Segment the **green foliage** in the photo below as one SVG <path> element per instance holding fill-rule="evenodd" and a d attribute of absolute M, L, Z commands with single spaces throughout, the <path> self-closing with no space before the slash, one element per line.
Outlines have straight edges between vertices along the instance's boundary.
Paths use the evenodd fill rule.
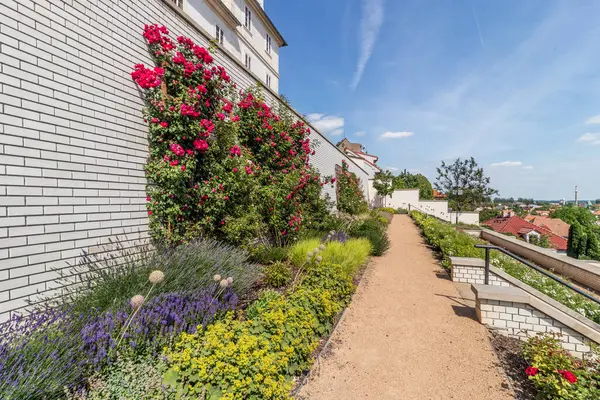
<path fill-rule="evenodd" d="M 395 189 L 393 184 L 393 180 L 394 176 L 390 171 L 386 170 L 386 171 L 375 174 L 375 178 L 373 181 L 373 187 L 376 191 L 379 196 L 386 197 L 392 195 Z"/>
<path fill-rule="evenodd" d="M 524 345 L 523 356 L 530 364 L 528 371 L 529 378 L 535 385 L 538 391 L 538 398 L 543 399 L 587 400 L 600 398 L 600 362 L 596 361 L 583 361 L 573 358 L 567 351 L 563 349 L 559 340 L 554 336 L 546 334 L 530 338 Z M 571 372 L 576 378 L 576 382 L 570 382 L 565 377 L 565 372 Z"/>
<path fill-rule="evenodd" d="M 255 261 L 259 263 L 264 265 L 279 261 L 283 261 L 287 258 L 289 247 L 279 247 L 264 245 L 259 245 L 251 250 L 251 258 Z"/>
<path fill-rule="evenodd" d="M 446 164 L 443 160 L 440 167 L 437 168 L 438 177 L 435 185 L 436 189 L 446 194 L 451 207 L 459 212 L 467 210 L 473 210 L 488 201 L 490 196 L 498 193 L 498 191 L 490 187 L 490 178 L 485 176 L 483 169 L 479 167 L 476 161 L 472 158 L 463 160 L 459 158 L 455 160 L 453 164 Z"/>
<path fill-rule="evenodd" d="M 153 289 L 154 294 L 192 291 L 204 288 L 213 281 L 213 276 L 217 274 L 234 279 L 232 287 L 238 295 L 246 295 L 260 274 L 258 266 L 248 261 L 248 255 L 244 250 L 213 240 L 200 240 L 172 249 L 151 251 L 145 247 L 127 249 L 122 246 L 120 241 L 116 242 L 117 250 L 111 254 L 102 253 L 86 255 L 76 269 L 76 279 L 85 285 L 69 285 L 75 278 L 70 276 L 58 281 L 64 288 L 64 294 L 51 300 L 58 305 L 74 306 L 74 310 L 86 313 L 95 310 L 99 312 L 119 308 L 128 303 L 132 296 L 146 292 L 150 286 L 148 279 L 150 272 L 157 269 L 165 272 L 165 281 Z"/>
<path fill-rule="evenodd" d="M 577 222 L 583 226 L 591 226 L 595 225 L 596 218 L 590 211 L 585 208 L 572 205 L 567 205 L 558 208 L 550 214 L 550 218 L 558 218 L 571 225 Z"/>
<path fill-rule="evenodd" d="M 501 253 L 491 252 L 491 265 L 501 269 L 510 275 L 529 285 L 595 322 L 600 323 L 600 306 L 548 277 Z M 449 269 L 451 264 L 449 257 L 465 257 L 484 258 L 484 249 L 477 249 L 473 245 L 486 243 L 463 232 L 458 232 L 449 224 L 427 215 L 414 211 L 410 214 L 423 232 L 426 242 L 441 252 L 442 260 L 442 265 Z"/>
<path fill-rule="evenodd" d="M 361 189 L 360 180 L 355 174 L 350 172 L 348 168 L 348 164 L 344 161 L 342 161 L 342 170 L 337 176 L 337 188 L 338 196 L 337 207 L 339 211 L 352 215 L 358 215 L 368 211 L 368 205 L 364 198 L 364 195 Z"/>
<path fill-rule="evenodd" d="M 407 209 L 402 208 L 398 208 L 395 213 L 398 214 L 407 214 L 409 213 Z"/>
<path fill-rule="evenodd" d="M 376 219 L 371 218 L 355 223 L 357 224 L 352 225 L 348 233 L 352 236 L 368 239 L 371 244 L 372 250 L 371 254 L 375 256 L 381 256 L 390 248 L 390 242 L 387 233 L 387 223 L 383 223 Z"/>
<path fill-rule="evenodd" d="M 420 199 L 425 200 L 433 200 L 433 187 L 429 180 L 425 176 L 421 174 L 412 174 L 405 169 L 399 174 L 393 178 L 393 185 L 394 189 L 419 189 L 419 195 Z"/>
<path fill-rule="evenodd" d="M 330 332 L 335 316 L 347 305 L 354 290 L 351 274 L 339 265 L 324 262 L 309 264 L 306 269 L 306 275 L 297 289 L 286 296 L 272 291 L 264 292 L 259 299 L 250 306 L 245 320 L 235 319 L 233 314 L 193 334 L 183 334 L 178 340 L 173 351 L 167 353 L 169 369 L 165 374 L 165 382 L 179 394 L 198 398 L 221 399 L 288 399 L 293 385 L 293 377 L 309 368 L 312 362 L 312 354 L 318 346 L 320 337 Z"/>
<path fill-rule="evenodd" d="M 347 274 L 353 274 L 364 263 L 371 252 L 371 245 L 370 241 L 362 238 L 353 238 L 345 241 L 344 243 L 336 241 L 330 241 L 323 244 L 324 250 L 319 250 L 319 254 L 322 258 L 323 262 L 338 264 L 345 270 Z M 319 249 L 321 243 L 319 239 L 309 239 L 297 243 L 291 247 L 289 254 L 289 258 L 293 265 L 297 267 L 301 267 L 306 264 L 307 254 L 310 252 L 315 253 L 314 249 Z"/>
<path fill-rule="evenodd" d="M 551 248 L 551 243 L 548 235 L 542 235 L 538 238 L 535 236 L 531 236 L 530 239 L 530 243 L 543 248 Z"/>
<path fill-rule="evenodd" d="M 498 210 L 491 208 L 493 209 L 488 209 L 482 210 L 479 214 L 479 222 L 481 223 L 487 221 L 491 219 L 499 216 L 499 212 Z"/>
<path fill-rule="evenodd" d="M 378 211 L 387 212 L 387 213 L 394 214 L 396 213 L 396 210 L 394 208 L 388 207 L 381 207 L 374 210 Z"/>
<path fill-rule="evenodd" d="M 175 400 L 175 393 L 167 388 L 163 387 L 163 375 L 166 370 L 166 366 L 164 362 L 161 358 L 144 358 L 132 359 L 125 357 L 119 357 L 114 364 L 109 367 L 104 375 L 91 377 L 89 384 L 90 388 L 88 392 L 84 397 L 87 400 L 110 400 L 133 399 L 156 400 Z M 68 396 L 73 400 L 80 398 L 79 396 Z"/>
<path fill-rule="evenodd" d="M 277 261 L 265 267 L 264 271 L 265 275 L 265 283 L 275 288 L 279 288 L 285 286 L 291 281 L 292 275 L 290 265 L 284 262 Z"/>
<path fill-rule="evenodd" d="M 583 259 L 589 259 L 600 260 L 600 242 L 598 233 L 596 227 L 592 225 L 583 225 L 576 219 L 571 225 L 569 231 L 567 255 L 574 258 Z"/>

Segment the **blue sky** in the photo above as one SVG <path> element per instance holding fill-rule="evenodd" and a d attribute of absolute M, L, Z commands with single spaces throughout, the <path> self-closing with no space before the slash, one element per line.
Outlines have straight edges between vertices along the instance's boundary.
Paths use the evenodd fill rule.
<path fill-rule="evenodd" d="M 294 2 L 287 0 L 265 0 L 266 10 L 290 45 L 280 50 L 280 90 L 298 111 L 309 116 L 333 142 L 345 137 L 363 143 L 369 152 L 380 156 L 378 165 L 394 170 L 406 169 L 423 173 L 433 181 L 440 161 L 473 156 L 485 170 L 502 196 L 516 196 L 548 199 L 573 198 L 574 185 L 579 185 L 580 198 L 600 199 L 600 1 L 498 0 L 306 0 Z"/>

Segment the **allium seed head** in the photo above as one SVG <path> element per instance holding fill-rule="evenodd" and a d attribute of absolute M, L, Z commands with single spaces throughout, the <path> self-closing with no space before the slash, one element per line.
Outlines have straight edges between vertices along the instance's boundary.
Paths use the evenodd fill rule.
<path fill-rule="evenodd" d="M 320 251 L 325 250 L 325 245 L 321 244 L 319 247 L 319 249 L 322 250 Z"/>
<path fill-rule="evenodd" d="M 221 280 L 221 276 L 219 274 L 215 274 L 213 277 L 214 281 L 218 282 L 219 281 Z"/>
<path fill-rule="evenodd" d="M 317 258 L 316 256 L 316 261 L 319 262 L 321 262 L 323 258 L 322 256 L 318 256 Z"/>
<path fill-rule="evenodd" d="M 312 258 L 314 254 L 312 252 L 308 252 L 310 253 L 307 253 L 307 257 L 308 259 Z"/>
<path fill-rule="evenodd" d="M 144 304 L 145 299 L 143 295 L 136 295 L 132 297 L 130 301 L 130 304 L 132 308 L 137 309 L 142 306 L 143 302 Z"/>
<path fill-rule="evenodd" d="M 233 278 L 232 277 L 228 277 L 227 280 L 227 281 L 230 286 L 233 282 Z"/>
<path fill-rule="evenodd" d="M 159 270 L 154 270 L 149 276 L 149 281 L 153 284 L 155 285 L 163 282 L 165 277 L 164 273 L 163 272 Z"/>
<path fill-rule="evenodd" d="M 225 288 L 227 287 L 229 283 L 227 279 L 222 279 L 224 280 L 221 280 L 219 284 L 221 288 Z"/>
<path fill-rule="evenodd" d="M 314 248 L 313 251 L 314 255 L 315 254 L 319 253 L 319 248 Z"/>

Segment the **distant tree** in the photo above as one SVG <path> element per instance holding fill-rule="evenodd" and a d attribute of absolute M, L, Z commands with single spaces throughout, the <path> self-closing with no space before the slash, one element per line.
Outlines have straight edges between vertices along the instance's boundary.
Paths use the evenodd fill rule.
<path fill-rule="evenodd" d="M 392 195 L 395 189 L 393 182 L 394 176 L 390 171 L 386 170 L 375 175 L 375 178 L 373 182 L 373 186 L 379 196 L 382 196 L 384 199 L 384 207 L 385 205 L 385 200 L 387 197 Z"/>
<path fill-rule="evenodd" d="M 533 236 L 530 240 L 530 244 L 531 243 L 537 246 L 545 248 L 549 248 L 551 247 L 551 243 L 548 235 L 542 235 L 538 238 Z"/>
<path fill-rule="evenodd" d="M 568 242 L 567 256 L 574 258 L 579 258 L 580 254 L 580 245 L 582 241 L 584 234 L 582 225 L 579 222 L 575 221 L 571 224 L 569 231 Z"/>
<path fill-rule="evenodd" d="M 587 257 L 594 260 L 600 260 L 600 240 L 597 235 L 592 232 L 590 232 L 589 234 L 588 232 L 587 243 Z"/>
<path fill-rule="evenodd" d="M 514 205 L 512 208 L 516 215 L 522 218 L 526 216 L 527 212 L 521 207 L 517 205 Z"/>
<path fill-rule="evenodd" d="M 479 213 L 479 220 L 480 222 L 484 222 L 499 216 L 499 211 L 495 209 L 485 209 Z"/>
<path fill-rule="evenodd" d="M 451 208 L 459 213 L 463 211 L 472 210 L 485 203 L 486 199 L 491 196 L 498 193 L 498 191 L 490 187 L 490 178 L 485 176 L 483 169 L 479 167 L 475 160 L 472 156 L 470 159 L 457 159 L 451 164 L 447 164 L 443 161 L 437 169 L 438 176 L 435 185 L 436 189 L 446 194 Z"/>
<path fill-rule="evenodd" d="M 413 174 L 409 172 L 405 169 L 399 174 L 394 178 L 394 187 L 397 189 L 419 189 L 419 195 L 420 199 L 427 200 L 433 199 L 433 187 L 431 183 L 424 175 L 420 174 Z"/>
<path fill-rule="evenodd" d="M 550 214 L 550 218 L 558 218 L 569 224 L 573 224 L 574 222 L 578 222 L 584 226 L 591 226 L 595 225 L 596 219 L 594 215 L 588 210 L 582 207 L 578 207 L 573 205 L 569 205 L 558 208 Z"/>
<path fill-rule="evenodd" d="M 538 214 L 535 210 L 535 209 L 531 211 L 530 214 L 531 215 L 538 215 Z"/>
<path fill-rule="evenodd" d="M 600 204 L 600 199 L 596 199 L 595 202 L 595 204 Z"/>

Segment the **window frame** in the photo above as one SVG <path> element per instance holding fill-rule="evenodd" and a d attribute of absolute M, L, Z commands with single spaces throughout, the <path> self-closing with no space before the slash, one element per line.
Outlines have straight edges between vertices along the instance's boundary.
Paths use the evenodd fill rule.
<path fill-rule="evenodd" d="M 222 45 L 224 44 L 224 32 L 222 28 L 221 29 L 219 25 L 215 25 L 216 33 L 216 42 Z"/>
<path fill-rule="evenodd" d="M 272 48 L 272 39 L 271 37 L 267 32 L 266 37 L 266 52 L 269 54 L 271 54 Z"/>
<path fill-rule="evenodd" d="M 271 81 L 272 81 L 271 77 L 269 73 L 266 73 L 266 83 L 267 87 L 271 88 Z"/>
<path fill-rule="evenodd" d="M 246 52 L 245 55 L 245 57 L 244 64 L 247 69 L 251 71 L 252 61 L 251 55 L 250 54 Z"/>
<path fill-rule="evenodd" d="M 252 27 L 252 12 L 250 8 L 246 5 L 245 8 L 245 19 L 244 24 L 245 28 L 249 30 L 251 33 Z"/>

